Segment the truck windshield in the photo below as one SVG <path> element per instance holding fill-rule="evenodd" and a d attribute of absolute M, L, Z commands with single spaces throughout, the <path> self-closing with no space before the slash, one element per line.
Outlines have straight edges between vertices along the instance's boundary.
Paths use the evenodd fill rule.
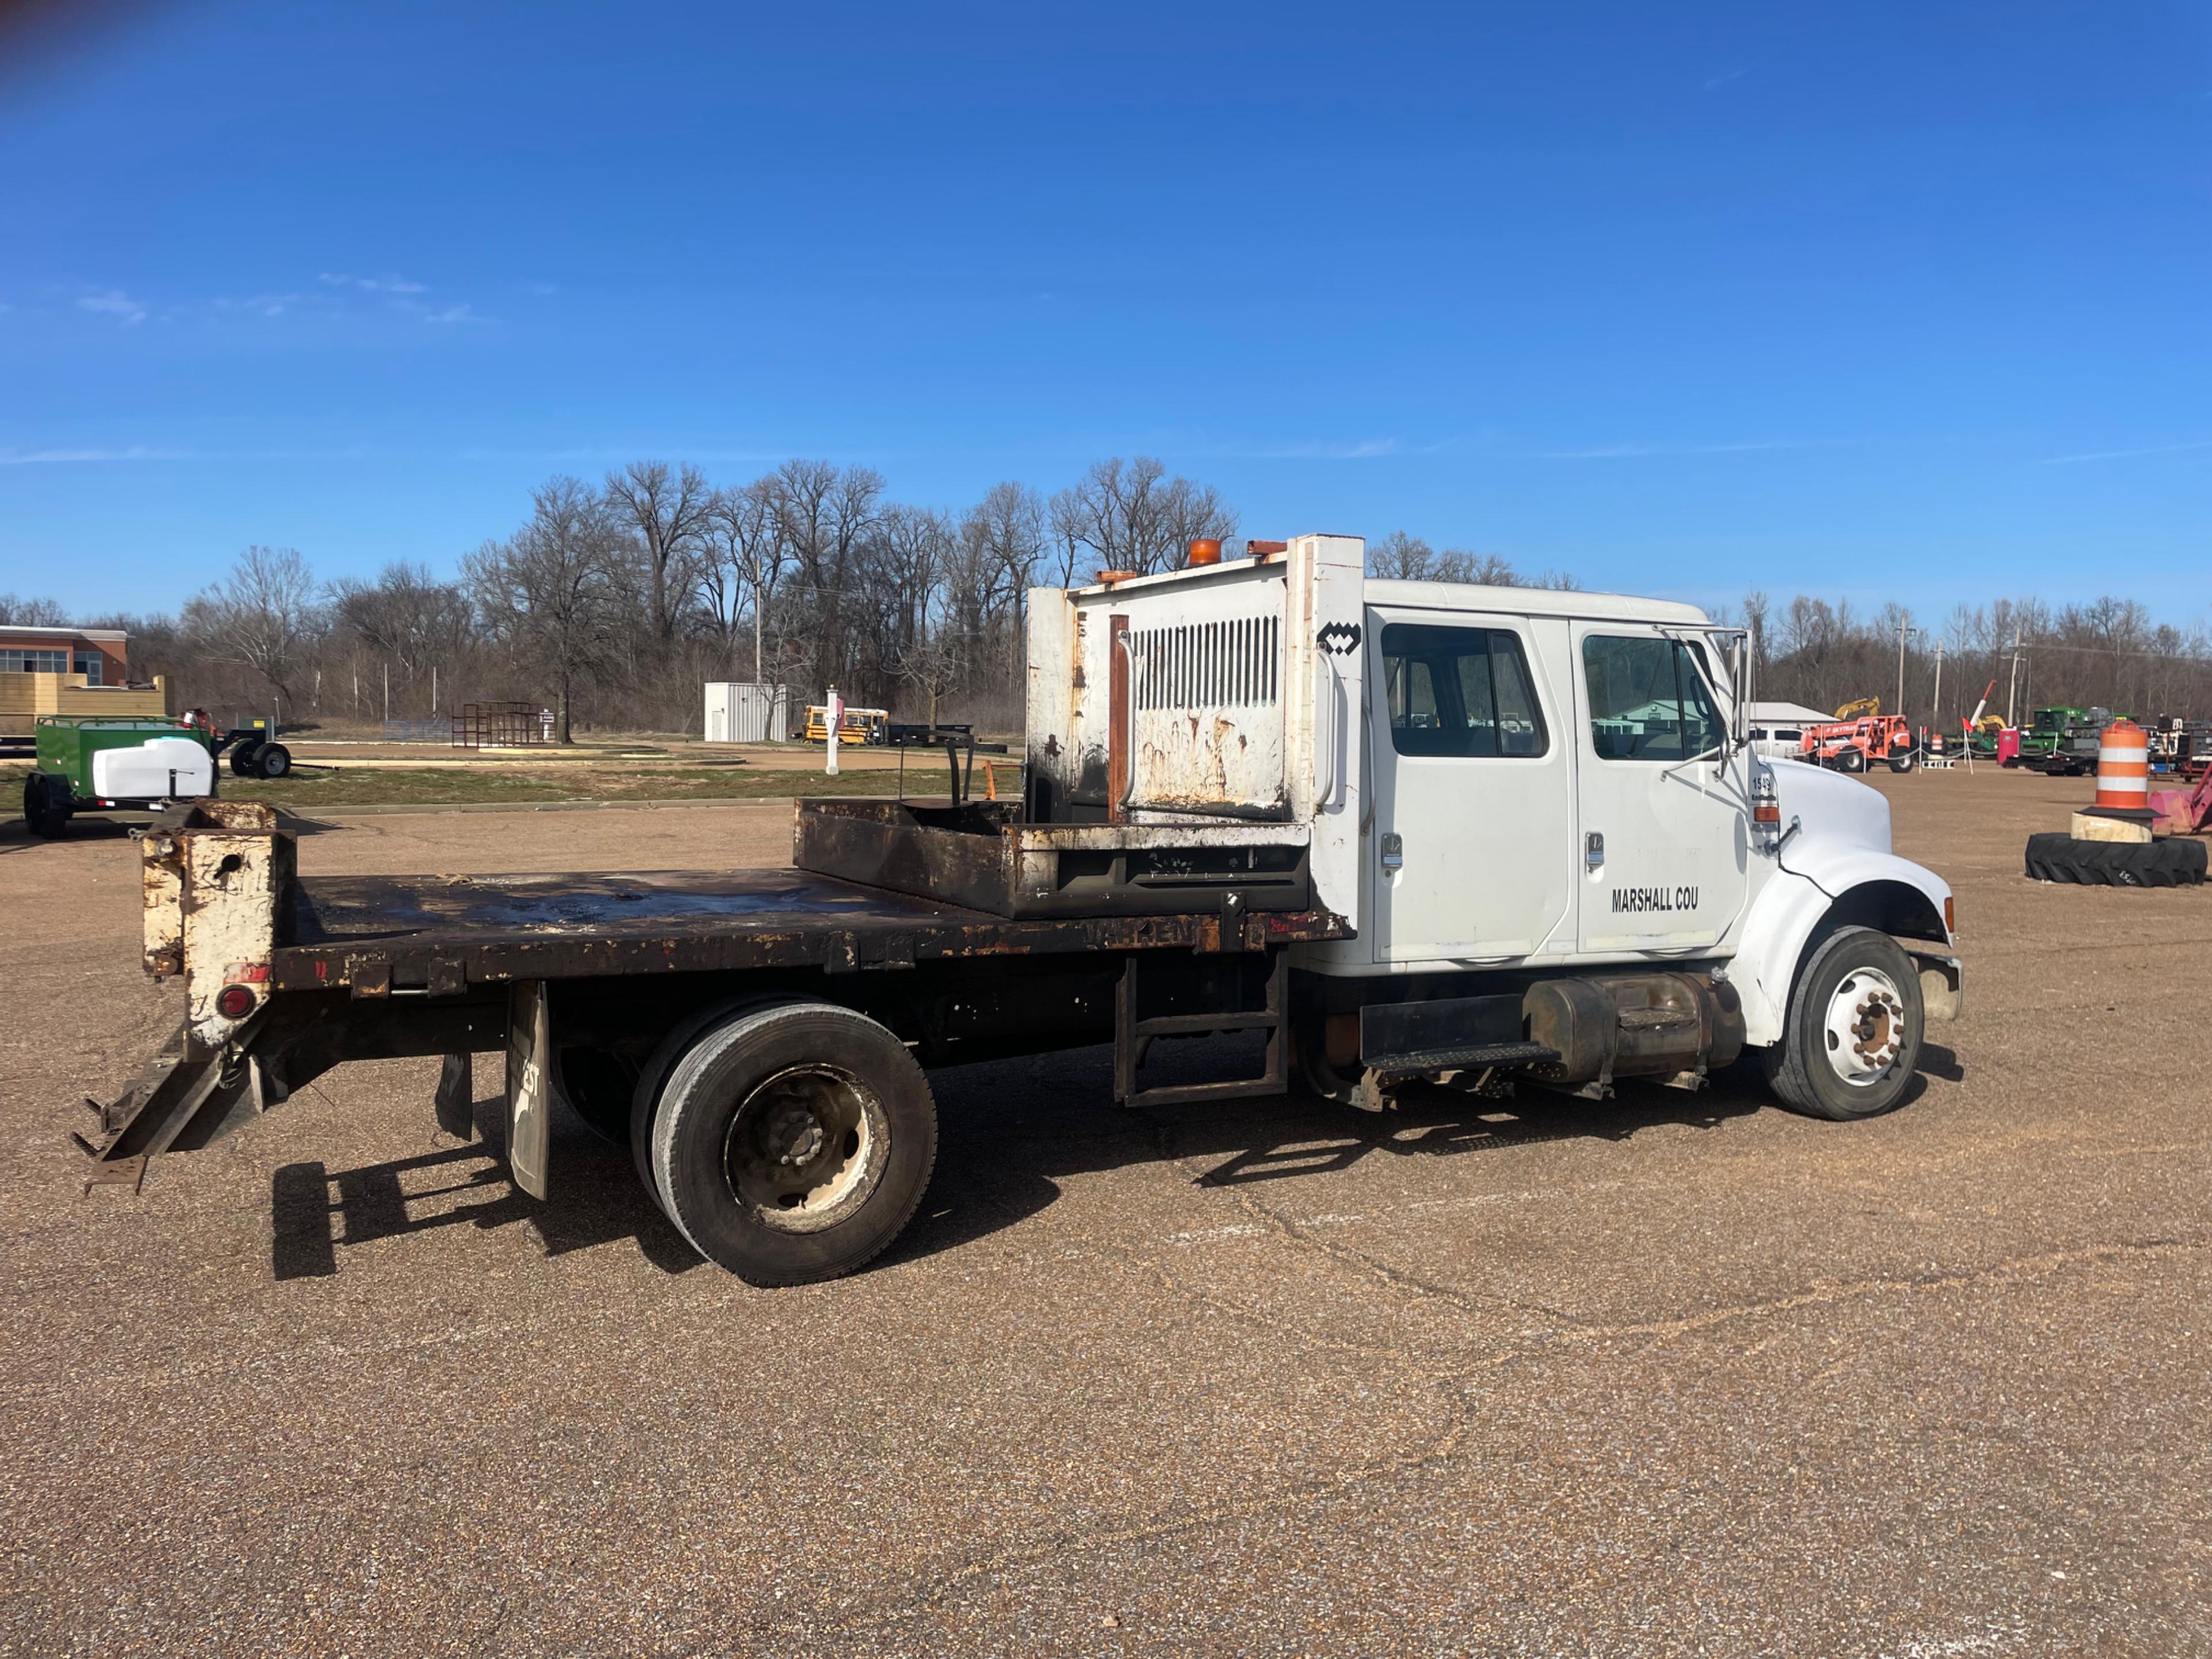
<path fill-rule="evenodd" d="M 1719 748 L 1723 726 L 1685 643 L 1657 637 L 1591 635 L 1584 640 L 1583 653 L 1595 753 L 1601 758 L 1680 762 Z"/>
<path fill-rule="evenodd" d="M 1381 648 L 1394 748 L 1401 755 L 1440 757 L 1541 757 L 1548 745 L 1541 713 L 1531 691 L 1528 666 L 1518 639 L 1510 630 L 1392 623 L 1382 629 Z"/>

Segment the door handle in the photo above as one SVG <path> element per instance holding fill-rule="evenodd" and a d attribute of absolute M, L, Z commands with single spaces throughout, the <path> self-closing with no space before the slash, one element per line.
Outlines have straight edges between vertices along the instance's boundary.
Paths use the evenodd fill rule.
<path fill-rule="evenodd" d="M 1387 872 L 1395 872 L 1402 868 L 1404 862 L 1402 837 L 1399 833 L 1386 832 L 1381 836 L 1380 854 L 1382 867 Z"/>
<path fill-rule="evenodd" d="M 1602 868 L 1605 861 L 1605 839 L 1602 832 L 1592 831 L 1587 833 L 1585 838 L 1585 860 L 1587 870 L 1594 872 Z"/>

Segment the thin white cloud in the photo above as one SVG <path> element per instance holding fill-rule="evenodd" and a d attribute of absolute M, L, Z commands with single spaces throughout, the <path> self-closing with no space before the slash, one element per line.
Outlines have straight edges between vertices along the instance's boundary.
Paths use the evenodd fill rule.
<path fill-rule="evenodd" d="M 533 282 L 525 285 L 526 292 L 538 296 L 550 296 L 558 292 L 557 285 L 549 282 Z"/>
<path fill-rule="evenodd" d="M 319 273 L 319 280 L 325 284 L 336 288 L 357 289 L 363 292 L 385 294 L 418 295 L 428 291 L 426 284 L 396 276 L 380 277 L 363 277 L 347 273 Z"/>
<path fill-rule="evenodd" d="M 1710 93 L 1745 77 L 1748 71 L 1740 69 L 1709 79 L 1703 82 L 1700 88 L 1702 92 Z"/>
<path fill-rule="evenodd" d="M 149 313 L 146 306 L 131 299 L 122 289 L 81 295 L 76 302 L 79 309 L 93 313 L 118 318 L 125 326 L 133 326 L 143 321 Z"/>
<path fill-rule="evenodd" d="M 1603 459 L 1753 453 L 1808 447 L 1820 441 L 1777 439 L 1705 443 L 1662 443 L 1632 442 L 1568 450 L 1534 452 L 1534 459 Z"/>
<path fill-rule="evenodd" d="M 2038 465 L 2065 465 L 2197 452 L 2212 449 L 2212 438 L 2140 447 L 2064 454 L 2043 458 Z"/>
<path fill-rule="evenodd" d="M 1405 453 L 1404 446 L 1395 436 L 1349 441 L 1296 441 L 1277 443 L 1259 442 L 1229 445 L 1207 453 L 1222 459 L 1359 459 L 1381 458 Z"/>
<path fill-rule="evenodd" d="M 0 451 L 0 465 L 18 465 L 179 460 L 191 459 L 191 452 L 139 446 L 125 448 L 58 448 L 27 452 Z"/>

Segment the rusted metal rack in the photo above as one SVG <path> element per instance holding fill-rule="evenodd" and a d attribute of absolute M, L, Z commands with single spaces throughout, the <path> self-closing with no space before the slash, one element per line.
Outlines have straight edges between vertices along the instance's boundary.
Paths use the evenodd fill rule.
<path fill-rule="evenodd" d="M 472 702 L 462 706 L 452 717 L 452 745 L 465 748 L 542 746 L 549 741 L 542 710 L 538 704 L 526 702 Z"/>

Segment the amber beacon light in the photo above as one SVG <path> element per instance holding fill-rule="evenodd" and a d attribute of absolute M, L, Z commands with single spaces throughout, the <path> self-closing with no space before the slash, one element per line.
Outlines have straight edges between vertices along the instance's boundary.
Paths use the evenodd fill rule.
<path fill-rule="evenodd" d="M 1220 540 L 1214 538 L 1194 538 L 1188 544 L 1187 564 L 1191 567 L 1212 566 L 1221 562 L 1222 545 Z"/>

